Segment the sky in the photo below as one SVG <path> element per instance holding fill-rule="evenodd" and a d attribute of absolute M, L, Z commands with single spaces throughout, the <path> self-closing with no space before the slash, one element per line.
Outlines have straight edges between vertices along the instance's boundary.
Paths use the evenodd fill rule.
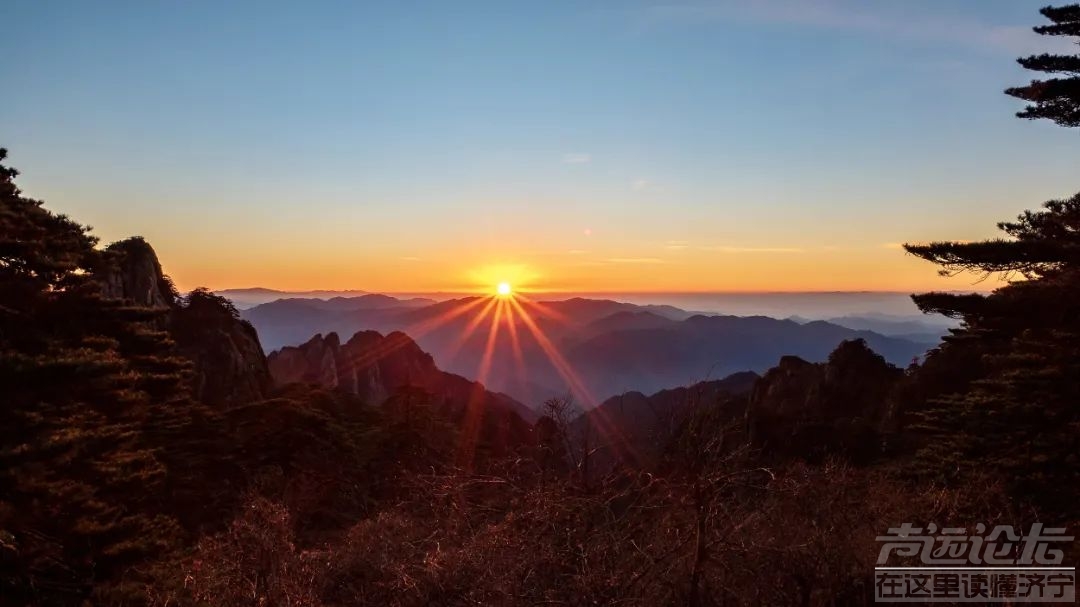
<path fill-rule="evenodd" d="M 180 288 L 358 289 L 388 292 L 485 290 L 504 280 L 520 288 L 559 291 L 765 291 L 982 289 L 994 283 L 969 276 L 941 278 L 934 266 L 903 253 L 898 244 L 942 239 L 971 240 L 996 236 L 995 223 L 1076 191 L 1077 133 L 1050 124 L 1016 119 L 1021 103 L 1000 93 L 1033 77 L 1014 62 L 1020 54 L 1076 48 L 1030 32 L 1047 0 L 953 0 L 889 2 L 854 0 L 447 2 L 50 2 L 7 0 L 0 49 L 3 92 L 0 139 L 26 193 L 92 227 L 105 243 L 138 234 L 150 241 Z"/>

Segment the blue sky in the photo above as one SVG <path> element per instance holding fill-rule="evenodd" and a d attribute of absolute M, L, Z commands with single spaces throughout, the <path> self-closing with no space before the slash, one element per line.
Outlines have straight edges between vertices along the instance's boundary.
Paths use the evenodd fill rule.
<path fill-rule="evenodd" d="M 1020 55 L 1064 46 L 1030 32 L 1043 1 L 880 2 L 772 0 L 749 2 L 514 2 L 274 3 L 14 2 L 7 3 L 0 72 L 5 89 L 0 135 L 28 193 L 93 226 L 106 241 L 138 233 L 150 239 L 180 286 L 372 289 L 398 291 L 465 288 L 504 278 L 544 288 L 609 290 L 904 289 L 971 286 L 971 278 L 943 282 L 932 267 L 899 252 L 896 242 L 992 236 L 994 223 L 1076 188 L 1076 132 L 1011 117 L 1021 105 L 1000 92 L 1031 77 L 1013 61 Z"/>

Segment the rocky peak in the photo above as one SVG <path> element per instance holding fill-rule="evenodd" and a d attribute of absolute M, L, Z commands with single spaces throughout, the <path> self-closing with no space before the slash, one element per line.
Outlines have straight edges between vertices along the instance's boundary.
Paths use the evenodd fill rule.
<path fill-rule="evenodd" d="M 96 273 L 103 296 L 123 300 L 137 306 L 169 310 L 167 314 L 154 323 L 157 329 L 168 330 L 178 347 L 179 352 L 194 363 L 191 385 L 193 396 L 206 403 L 221 406 L 245 403 L 266 397 L 271 384 L 269 370 L 256 332 L 250 324 L 239 319 L 236 309 L 229 301 L 204 290 L 197 290 L 185 297 L 179 297 L 171 281 L 164 273 L 154 249 L 142 238 L 134 237 L 110 245 L 105 251 L 106 266 Z"/>
<path fill-rule="evenodd" d="M 828 453 L 843 453 L 856 458 L 872 458 L 877 448 L 876 435 L 889 409 L 889 396 L 904 373 L 872 351 L 862 339 L 841 342 L 826 363 L 810 363 L 797 357 L 785 356 L 756 383 L 747 406 L 746 421 L 751 442 L 769 452 L 812 458 L 820 457 Z"/>
<path fill-rule="evenodd" d="M 340 354 L 340 342 L 336 333 L 330 333 L 324 337 L 322 334 L 317 334 L 300 346 L 283 348 L 272 353 L 267 359 L 269 371 L 273 381 L 277 386 L 292 383 L 311 383 L 333 389 L 339 388 L 339 377 L 337 371 Z"/>
<path fill-rule="evenodd" d="M 295 382 L 310 383 L 360 396 L 372 404 L 381 404 L 397 389 L 406 386 L 430 386 L 442 372 L 437 369 L 431 356 L 422 350 L 411 338 L 400 332 L 393 332 L 385 336 L 375 331 L 359 331 L 342 346 L 336 332 L 324 336 L 319 333 L 300 346 L 286 347 L 272 353 L 268 358 L 269 369 L 275 384 L 279 386 Z"/>
<path fill-rule="evenodd" d="M 848 340 L 840 344 L 830 356 L 824 367 L 824 384 L 827 391 L 826 397 L 831 406 L 830 414 L 838 416 L 860 417 L 877 422 L 882 420 L 887 410 L 886 403 L 893 388 L 903 375 L 903 371 L 888 362 L 880 355 L 871 350 L 863 340 Z"/>
<path fill-rule="evenodd" d="M 142 237 L 133 237 L 114 243 L 105 249 L 108 266 L 99 273 L 99 279 L 104 297 L 129 301 L 139 306 L 160 308 L 175 307 L 177 297 L 173 285 L 164 274 L 154 249 Z"/>
<path fill-rule="evenodd" d="M 536 415 L 523 405 L 504 395 L 491 392 L 481 384 L 438 369 L 432 357 L 403 332 L 391 332 L 385 336 L 375 331 L 359 331 L 341 346 L 336 334 L 317 335 L 300 346 L 285 347 L 270 354 L 268 361 L 273 382 L 280 387 L 294 382 L 308 383 L 354 395 L 373 405 L 387 405 L 397 395 L 405 393 L 424 393 L 431 405 L 452 419 L 462 420 L 468 411 L 481 412 L 481 436 L 487 436 L 494 443 L 521 442 L 531 433 L 526 421 Z"/>
<path fill-rule="evenodd" d="M 756 415 L 764 415 L 770 417 L 799 414 L 805 411 L 813 396 L 817 394 L 820 377 L 819 365 L 807 361 L 796 356 L 783 356 L 776 367 L 769 369 L 755 384 L 751 393 L 750 404 Z"/>

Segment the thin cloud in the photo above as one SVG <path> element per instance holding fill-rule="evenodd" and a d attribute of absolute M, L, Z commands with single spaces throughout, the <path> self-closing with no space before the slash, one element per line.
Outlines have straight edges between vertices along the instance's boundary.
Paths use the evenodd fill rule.
<path fill-rule="evenodd" d="M 729 253 L 799 253 L 804 252 L 804 249 L 791 247 L 756 247 L 734 246 L 704 246 L 699 248 L 705 251 L 713 251 Z"/>
<path fill-rule="evenodd" d="M 672 250 L 681 250 L 685 249 L 689 247 L 689 242 L 685 241 L 681 241 L 673 240 L 674 241 L 669 241 L 665 244 L 665 248 Z"/>
<path fill-rule="evenodd" d="M 605 260 L 610 263 L 629 264 L 657 264 L 664 263 L 663 259 L 652 257 L 619 257 L 617 258 L 609 258 Z"/>
<path fill-rule="evenodd" d="M 834 30 L 854 31 L 879 36 L 928 43 L 959 44 L 975 50 L 1019 54 L 1060 51 L 1075 48 L 1067 41 L 1046 38 L 1031 31 L 1031 24 L 1017 25 L 998 25 L 939 14 L 917 14 L 901 3 L 870 3 L 847 0 L 758 0 L 751 2 L 692 0 L 686 2 L 646 7 L 641 15 L 647 22 L 695 24 L 712 21 L 775 23 Z"/>
<path fill-rule="evenodd" d="M 562 162 L 566 164 L 586 164 L 592 161 L 591 155 L 587 153 L 567 153 L 562 155 Z"/>
<path fill-rule="evenodd" d="M 644 179 L 635 179 L 631 184 L 631 188 L 636 191 L 641 191 L 645 190 L 649 188 L 651 184 L 648 180 Z"/>
<path fill-rule="evenodd" d="M 587 250 L 577 249 L 572 249 L 565 252 L 569 255 L 582 255 L 590 253 L 591 252 Z"/>

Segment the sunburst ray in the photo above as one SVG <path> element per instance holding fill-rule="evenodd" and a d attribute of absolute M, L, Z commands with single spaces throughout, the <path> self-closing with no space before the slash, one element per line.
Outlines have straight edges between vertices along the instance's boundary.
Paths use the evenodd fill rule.
<path fill-rule="evenodd" d="M 402 330 L 389 333 L 386 338 L 371 348 L 366 349 L 353 357 L 350 362 L 360 369 L 371 365 L 402 347 L 437 329 L 451 320 L 465 314 L 488 300 L 484 298 L 477 298 L 471 301 L 453 307 L 432 318 L 424 319 L 408 326 Z"/>
<path fill-rule="evenodd" d="M 473 387 L 468 401 L 462 426 L 462 437 L 459 449 L 459 464 L 469 472 L 472 465 L 484 415 L 484 401 L 486 397 L 486 383 L 498 337 L 499 327 L 506 301 L 499 299 L 494 307 L 495 312 L 490 324 L 485 349 L 478 368 L 476 383 Z M 484 318 L 492 306 L 488 305 L 480 319 Z"/>
<path fill-rule="evenodd" d="M 472 335 L 488 316 L 500 300 L 495 297 L 486 297 L 487 305 L 476 316 L 471 319 L 462 332 L 446 350 L 443 356 L 444 364 L 449 365 Z"/>
<path fill-rule="evenodd" d="M 625 439 L 617 427 L 598 406 L 599 404 L 589 390 L 555 346 L 540 329 L 525 309 L 515 300 L 511 299 L 510 304 L 516 308 L 525 325 L 558 372 L 568 384 L 571 390 L 585 401 L 588 407 L 587 414 L 590 420 L 595 420 L 599 429 L 611 443 L 611 447 L 617 456 L 628 457 L 638 460 L 637 453 Z"/>

